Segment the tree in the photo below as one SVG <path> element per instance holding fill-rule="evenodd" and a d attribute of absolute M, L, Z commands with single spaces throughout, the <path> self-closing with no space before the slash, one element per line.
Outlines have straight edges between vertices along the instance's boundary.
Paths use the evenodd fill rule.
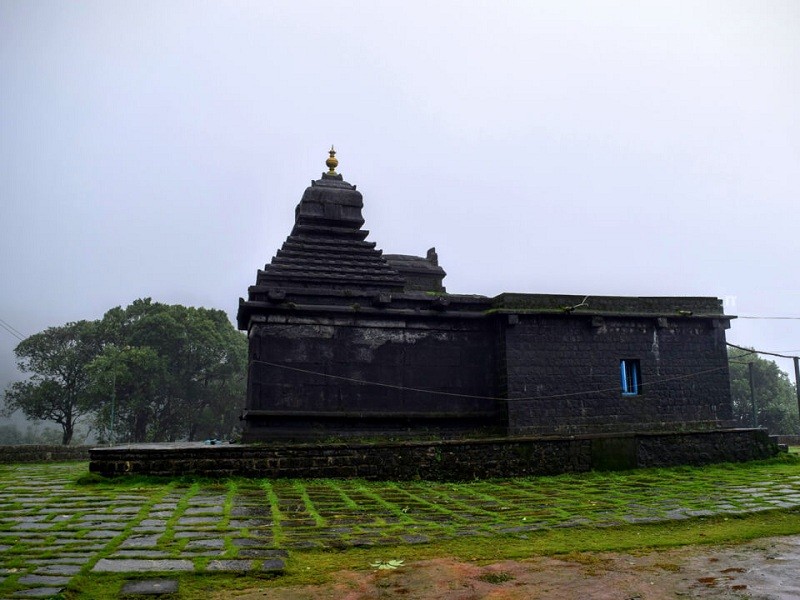
<path fill-rule="evenodd" d="M 40 430 L 29 424 L 25 431 L 21 431 L 17 426 L 13 424 L 0 426 L 0 445 L 53 444 L 58 444 L 62 437 L 58 430 L 54 429 L 46 429 Z"/>
<path fill-rule="evenodd" d="M 129 346 L 120 347 L 110 343 L 88 367 L 93 381 L 92 392 L 96 399 L 95 426 L 99 439 L 114 442 L 120 440 L 141 442 L 147 441 L 148 425 L 151 418 L 151 405 L 158 400 L 162 382 L 165 376 L 162 362 L 156 352 L 150 347 L 133 348 Z"/>
<path fill-rule="evenodd" d="M 116 418 L 119 425 L 116 429 L 129 441 L 171 441 L 204 437 L 229 437 L 233 435 L 244 394 L 247 345 L 245 336 L 234 329 L 224 312 L 217 310 L 155 303 L 148 298 L 135 301 L 126 308 L 117 307 L 108 311 L 98 325 L 108 345 L 91 366 L 99 387 L 110 391 L 108 380 L 113 379 Z M 110 401 L 106 400 L 99 409 L 97 425 L 101 431 L 110 420 Z M 106 398 L 113 397 L 106 391 Z"/>
<path fill-rule="evenodd" d="M 755 353 L 734 348 L 729 348 L 729 362 L 734 418 L 740 425 L 748 427 L 753 425 L 748 363 L 752 361 L 758 425 L 767 428 L 772 434 L 800 434 L 800 425 L 795 387 L 786 373 L 781 370 L 775 362 L 758 357 Z"/>
<path fill-rule="evenodd" d="M 244 397 L 247 348 L 246 336 L 234 329 L 224 312 L 218 310 L 161 304 L 148 298 L 135 301 L 126 308 L 117 307 L 108 311 L 100 321 L 82 321 L 48 329 L 25 340 L 16 348 L 20 369 L 32 375 L 29 380 L 12 384 L 5 393 L 7 415 L 19 408 L 31 419 L 54 421 L 62 426 L 64 444 L 70 443 L 78 419 L 89 414 L 100 439 L 132 442 L 190 440 L 205 437 L 228 438 L 234 435 Z"/>
<path fill-rule="evenodd" d="M 53 421 L 62 427 L 62 444 L 68 445 L 72 439 L 76 422 L 93 409 L 89 392 L 91 382 L 87 367 L 100 351 L 101 345 L 96 322 L 80 321 L 57 327 L 51 327 L 22 341 L 15 349 L 19 369 L 23 372 L 32 374 L 29 380 L 12 383 L 5 392 L 5 406 L 3 411 L 6 416 L 19 408 L 29 419 Z"/>

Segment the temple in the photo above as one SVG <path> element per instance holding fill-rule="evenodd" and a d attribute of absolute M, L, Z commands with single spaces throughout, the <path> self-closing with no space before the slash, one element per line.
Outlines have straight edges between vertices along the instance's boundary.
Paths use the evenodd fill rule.
<path fill-rule="evenodd" d="M 731 426 L 731 404 L 725 335 L 732 317 L 724 314 L 720 299 L 704 297 L 615 297 L 504 293 L 494 297 L 446 293 L 443 281 L 445 274 L 433 247 L 424 257 L 381 253 L 364 228 L 362 194 L 335 171 L 339 163 L 332 148 L 325 173 L 306 189 L 296 209 L 294 228 L 269 264 L 260 270 L 246 300 L 240 299 L 237 325 L 249 335 L 249 371 L 243 435 L 243 442 L 381 437 L 565 436 L 635 432 L 688 432 L 721 430 Z"/>

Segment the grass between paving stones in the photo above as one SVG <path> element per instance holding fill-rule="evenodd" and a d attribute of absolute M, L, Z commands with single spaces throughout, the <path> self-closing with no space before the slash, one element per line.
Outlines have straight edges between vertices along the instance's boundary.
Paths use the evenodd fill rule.
<path fill-rule="evenodd" d="M 354 511 L 359 509 L 359 505 L 338 485 L 337 481 L 333 480 L 325 480 L 329 488 L 339 495 L 342 501 L 345 508 Z"/>
<path fill-rule="evenodd" d="M 310 515 L 317 527 L 323 527 L 327 525 L 326 520 L 320 515 L 310 497 L 307 489 L 303 482 L 299 480 L 292 482 L 295 489 L 299 495 L 306 512 Z"/>
<path fill-rule="evenodd" d="M 104 548 L 96 553 L 88 563 L 82 568 L 81 573 L 87 573 L 102 559 L 107 558 L 119 548 L 123 541 L 132 535 L 133 531 L 149 514 L 153 506 L 160 502 L 173 488 L 174 484 L 168 484 L 155 491 L 146 501 L 134 517 L 130 519 L 126 525 L 117 535 L 110 539 Z"/>
<path fill-rule="evenodd" d="M 178 500 L 171 516 L 166 520 L 164 533 L 159 537 L 156 548 L 167 551 L 172 547 L 176 545 L 178 550 L 182 550 L 188 542 L 187 538 L 176 542 L 175 536 L 176 530 L 176 526 L 189 506 L 191 498 L 199 492 L 201 483 L 195 481 Z M 176 485 L 169 490 L 179 489 Z M 167 495 L 165 490 L 162 498 Z"/>
<path fill-rule="evenodd" d="M 55 536 L 50 535 L 42 540 L 39 547 L 34 549 L 30 548 L 26 540 L 3 552 L 1 563 L 3 568 L 11 570 L 13 575 L 0 582 L 0 596 L 4 597 L 16 589 L 16 580 L 30 568 L 29 559 L 34 558 L 38 560 L 57 559 L 67 548 L 54 545 Z M 126 526 L 110 539 L 96 540 L 104 546 L 92 554 L 92 558 L 81 567 L 81 573 L 88 573 L 99 560 L 112 554 L 133 529 L 147 514 L 152 506 L 174 484 L 162 482 L 155 490 L 149 490 L 148 499 L 129 521 Z M 78 546 L 82 540 L 92 543 L 85 536 L 92 530 L 91 526 L 76 528 L 71 527 L 80 518 L 92 512 L 99 518 L 107 514 L 110 508 L 97 512 L 97 507 L 92 507 L 89 499 L 75 501 L 69 496 L 68 508 L 74 511 L 71 519 L 55 525 L 48 533 L 59 533 L 70 527 Z M 79 465 L 76 469 L 73 465 L 57 464 L 34 465 L 33 472 L 40 469 L 47 474 L 68 470 L 75 473 L 76 479 L 83 480 L 85 465 Z M 106 500 L 120 495 L 113 492 L 139 490 L 137 482 L 126 482 L 125 486 L 101 486 L 93 495 Z M 0 468 L 0 486 L 10 481 L 14 481 L 14 473 Z M 27 512 L 39 512 L 54 507 L 42 505 L 35 509 L 27 508 Z M 38 490 L 38 495 L 46 496 L 48 491 L 41 486 Z M 3 506 L 0 510 L 0 515 L 5 516 L 8 506 Z M 54 505 L 67 506 L 56 497 Z"/>
<path fill-rule="evenodd" d="M 763 462 L 606 473 L 593 473 L 457 483 L 414 482 L 369 482 L 358 480 L 228 480 L 137 478 L 98 481 L 73 474 L 74 488 L 84 495 L 93 491 L 106 497 L 122 496 L 134 487 L 137 494 L 149 496 L 148 506 L 154 506 L 169 494 L 176 505 L 165 530 L 165 543 L 195 494 L 226 489 L 222 522 L 228 519 L 237 493 L 262 493 L 267 526 L 273 530 L 272 547 L 291 548 L 286 574 L 276 580 L 280 586 L 323 582 L 339 569 L 368 569 L 371 562 L 394 559 L 410 561 L 446 555 L 481 562 L 529 557 L 533 555 L 616 550 L 628 551 L 691 544 L 737 542 L 764 536 L 800 533 L 800 509 L 780 507 L 780 499 L 800 496 L 800 458 L 794 453 Z M 207 590 L 275 585 L 253 574 L 231 576 L 215 573 L 170 575 L 181 579 L 181 598 L 196 597 Z M 88 567 L 72 580 L 65 598 L 113 598 L 127 575 L 90 573 Z M 654 523 L 635 522 L 650 516 L 669 519 L 673 510 L 687 508 L 727 513 L 707 518 L 685 514 L 680 519 Z M 326 549 L 292 549 L 290 543 L 306 540 L 329 540 L 335 525 L 337 542 Z M 127 529 L 111 540 L 91 564 L 108 555 L 131 530 Z M 399 536 L 422 533 L 429 543 L 403 544 Z M 13 484 L 15 474 L 0 467 L 0 484 Z M 367 537 L 375 546 L 366 548 L 347 543 Z M 769 508 L 765 512 L 737 514 L 755 508 Z"/>
<path fill-rule="evenodd" d="M 322 584 L 334 580 L 338 571 L 347 570 L 369 571 L 375 561 L 397 559 L 405 561 L 404 569 L 412 569 L 415 561 L 447 556 L 483 565 L 502 560 L 520 560 L 541 555 L 560 556 L 582 562 L 593 561 L 593 553 L 614 551 L 642 553 L 662 548 L 690 545 L 735 543 L 776 535 L 800 534 L 800 510 L 779 510 L 734 517 L 696 518 L 683 521 L 604 528 L 581 527 L 543 531 L 527 539 L 511 536 L 496 536 L 485 538 L 455 539 L 437 543 L 374 548 L 355 548 L 337 551 L 295 551 L 290 557 L 286 574 L 276 577 L 247 574 L 204 575 L 170 574 L 170 578 L 179 579 L 179 593 L 173 597 L 186 600 L 206 596 L 212 592 Z M 108 600 L 118 598 L 121 587 L 132 576 L 116 575 L 82 574 L 74 579 L 62 597 L 66 600 Z M 154 577 L 150 574 L 138 578 L 149 579 Z"/>
<path fill-rule="evenodd" d="M 230 480 L 226 482 L 226 494 L 223 506 L 223 514 L 217 526 L 218 529 L 223 530 L 227 530 L 230 524 L 232 511 L 234 503 L 234 499 L 238 490 L 238 482 L 235 480 Z"/>
<path fill-rule="evenodd" d="M 271 511 L 273 530 L 273 544 L 277 547 L 282 547 L 285 542 L 285 537 L 281 523 L 284 519 L 280 510 L 278 497 L 273 487 L 269 481 L 262 481 L 262 487 L 266 495 L 267 501 Z"/>
<path fill-rule="evenodd" d="M 232 536 L 229 532 L 232 511 L 234 503 L 234 499 L 238 490 L 238 482 L 235 480 L 229 480 L 226 484 L 227 489 L 225 499 L 223 505 L 223 512 L 217 527 L 223 536 L 224 550 L 225 556 L 229 558 L 236 558 L 238 551 L 238 547 L 233 544 Z"/>

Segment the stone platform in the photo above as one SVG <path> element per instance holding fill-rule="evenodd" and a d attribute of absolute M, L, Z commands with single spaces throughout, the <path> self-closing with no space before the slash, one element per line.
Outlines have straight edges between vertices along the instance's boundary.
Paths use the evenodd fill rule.
<path fill-rule="evenodd" d="M 457 481 L 501 477 L 557 474 L 562 473 L 734 462 L 762 459 L 777 455 L 778 446 L 763 429 L 728 429 L 724 430 L 671 433 L 641 433 L 561 437 L 514 438 L 388 442 L 332 443 L 229 444 L 209 445 L 201 443 L 141 444 L 96 448 L 90 451 L 90 471 L 107 476 L 135 475 L 227 477 L 232 476 L 278 478 L 358 478 L 370 480 L 424 480 Z"/>

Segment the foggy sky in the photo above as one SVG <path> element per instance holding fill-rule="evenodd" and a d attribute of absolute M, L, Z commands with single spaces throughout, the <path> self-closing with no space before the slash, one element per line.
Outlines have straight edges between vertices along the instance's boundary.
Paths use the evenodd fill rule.
<path fill-rule="evenodd" d="M 320 176 L 331 143 L 338 149 L 339 171 L 364 194 L 367 238 L 388 253 L 422 254 L 435 245 L 451 292 L 493 295 L 506 291 L 592 295 L 706 295 L 726 298 L 727 312 L 744 316 L 800 316 L 800 283 L 797 276 L 800 172 L 800 2 L 781 2 L 496 2 L 149 2 L 0 0 L 0 317 L 27 335 L 73 320 L 99 318 L 108 309 L 147 296 L 162 302 L 221 308 L 234 318 L 238 301 L 290 232 L 296 205 L 309 181 Z M 800 320 L 738 319 L 728 333 L 729 341 L 769 350 L 800 352 Z M 0 329 L 0 390 L 12 379 L 15 339 Z"/>

